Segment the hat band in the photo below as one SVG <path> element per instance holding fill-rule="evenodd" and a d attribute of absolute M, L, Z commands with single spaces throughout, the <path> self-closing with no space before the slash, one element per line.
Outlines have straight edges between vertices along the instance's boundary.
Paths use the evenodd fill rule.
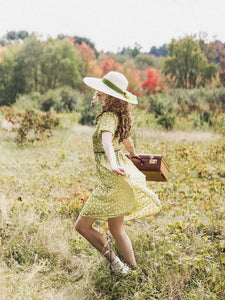
<path fill-rule="evenodd" d="M 112 83 L 112 82 L 105 78 L 104 79 L 103 77 L 102 82 L 110 88 L 119 93 L 125 96 L 126 98 L 126 92 L 124 92 L 118 87 Z"/>
<path fill-rule="evenodd" d="M 124 96 L 126 99 L 133 103 L 137 103 L 137 97 L 129 92 L 127 91 L 125 91 L 125 92 L 118 87 L 109 80 L 105 78 L 102 78 L 102 82 L 107 86 L 113 90 Z"/>

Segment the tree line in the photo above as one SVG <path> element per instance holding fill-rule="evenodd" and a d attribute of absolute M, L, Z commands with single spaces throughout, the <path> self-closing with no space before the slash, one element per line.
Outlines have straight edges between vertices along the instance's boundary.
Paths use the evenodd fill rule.
<path fill-rule="evenodd" d="M 110 53 L 98 52 L 94 44 L 90 39 L 77 36 L 67 36 L 60 34 L 55 38 L 49 38 L 45 41 L 41 41 L 35 34 L 29 34 L 25 31 L 11 31 L 0 39 L 0 105 L 9 105 L 15 102 L 18 96 L 35 92 L 44 94 L 49 90 L 53 90 L 65 86 L 81 92 L 87 92 L 82 80 L 83 76 L 93 76 L 100 77 L 112 70 L 123 72 L 128 79 L 130 90 L 139 96 L 159 93 L 171 87 L 190 89 L 209 85 L 216 87 L 225 86 L 225 44 L 218 40 L 208 43 L 202 38 L 196 38 L 196 36 L 186 36 L 178 40 L 172 39 L 170 43 L 161 47 L 152 47 L 148 53 L 141 52 L 141 47 L 137 42 L 133 48 L 124 48 L 116 53 Z"/>

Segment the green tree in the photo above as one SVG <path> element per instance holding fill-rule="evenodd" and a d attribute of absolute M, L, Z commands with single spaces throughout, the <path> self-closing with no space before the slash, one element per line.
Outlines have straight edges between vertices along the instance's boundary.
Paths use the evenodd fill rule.
<path fill-rule="evenodd" d="M 123 49 L 117 54 L 127 55 L 133 58 L 134 58 L 139 54 L 142 52 L 140 51 L 142 47 L 141 45 L 136 42 L 133 48 L 127 47 L 128 48 L 123 47 Z"/>
<path fill-rule="evenodd" d="M 78 54 L 72 43 L 68 39 L 64 39 L 60 41 L 56 39 L 49 38 L 44 46 L 43 54 L 41 62 L 42 82 L 42 88 L 45 92 L 48 89 L 54 89 L 61 86 L 65 85 L 70 86 L 73 88 L 79 88 L 82 83 L 82 79 L 80 75 L 80 71 L 82 62 L 81 58 Z"/>
<path fill-rule="evenodd" d="M 6 32 L 8 33 L 4 36 L 0 38 L 0 43 L 2 46 L 6 46 L 7 45 L 12 44 L 12 42 L 20 42 L 18 41 L 23 40 L 29 36 L 29 33 L 26 31 L 23 30 L 19 31 L 12 31 Z"/>
<path fill-rule="evenodd" d="M 14 102 L 19 88 L 23 91 L 24 85 L 24 84 L 21 79 L 20 85 L 17 85 L 17 83 L 16 78 L 19 77 L 19 73 L 17 69 L 16 63 L 16 59 L 14 58 L 18 57 L 18 55 L 22 46 L 18 44 L 14 44 L 16 45 L 11 45 L 7 47 L 7 51 L 5 51 L 2 55 L 2 60 L 0 63 L 0 105 L 9 105 Z"/>
<path fill-rule="evenodd" d="M 138 54 L 135 58 L 135 63 L 136 67 L 140 70 L 145 70 L 150 66 L 155 67 L 155 63 L 153 57 L 151 55 L 147 54 Z"/>
<path fill-rule="evenodd" d="M 224 87 L 225 87 L 225 56 L 223 59 L 223 56 L 220 60 L 220 66 L 219 77 L 221 82 Z"/>
<path fill-rule="evenodd" d="M 157 57 L 161 57 L 159 56 L 166 57 L 168 53 L 168 51 L 166 45 L 167 44 L 163 44 L 163 45 L 157 48 L 158 47 L 154 46 L 150 49 L 149 54 L 153 55 Z"/>
<path fill-rule="evenodd" d="M 31 36 L 24 40 L 23 45 L 17 44 L 12 45 L 7 47 L 7 51 L 4 52 L 2 61 L 0 64 L 0 104 L 12 104 L 16 100 L 17 95 L 21 94 L 25 94 L 29 93 L 33 91 L 39 91 L 40 87 L 40 60 L 42 53 L 42 45 L 40 41 L 38 41 L 35 35 L 31 35 Z"/>
<path fill-rule="evenodd" d="M 204 86 L 211 81 L 216 74 L 217 69 L 214 64 L 209 64 L 205 56 L 201 53 L 198 41 L 194 40 L 193 36 L 187 36 L 179 40 L 172 39 L 171 43 L 167 47 L 168 51 L 168 55 L 164 62 L 163 68 L 162 72 L 166 75 L 169 75 L 172 80 L 177 88 L 192 88 L 200 86 Z"/>
<path fill-rule="evenodd" d="M 79 88 L 83 82 L 80 73 L 82 60 L 74 46 L 68 39 L 61 40 L 55 39 L 49 39 L 45 42 L 42 42 L 37 39 L 35 35 L 30 35 L 24 42 L 22 45 L 16 43 L 7 47 L 7 49 L 2 55 L 2 60 L 0 63 L 0 105 L 9 105 L 15 102 L 17 96 L 34 92 L 44 93 L 49 89 L 54 89 L 65 85 L 75 89 Z"/>
<path fill-rule="evenodd" d="M 43 51 L 43 46 L 41 42 L 37 38 L 33 33 L 29 38 L 25 39 L 20 51 L 15 59 L 16 61 L 16 69 L 17 71 L 15 75 L 16 76 L 15 81 L 17 81 L 18 93 L 29 93 L 33 91 L 40 91 L 41 87 L 41 74 L 40 63 Z M 20 83 L 23 82 L 24 89 L 22 90 L 18 87 L 22 84 Z"/>

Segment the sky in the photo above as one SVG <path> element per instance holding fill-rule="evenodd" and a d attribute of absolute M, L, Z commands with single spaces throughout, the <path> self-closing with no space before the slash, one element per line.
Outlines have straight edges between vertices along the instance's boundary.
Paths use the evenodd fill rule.
<path fill-rule="evenodd" d="M 124 47 L 134 47 L 136 42 L 142 47 L 141 51 L 145 52 L 150 50 L 152 46 L 160 46 L 171 41 L 172 38 L 178 39 L 190 34 L 207 33 L 206 41 L 212 41 L 218 39 L 225 43 L 225 0 L 112 0 L 65 0 L 61 1 L 57 0 L 0 0 L 0 37 L 4 36 L 7 32 L 13 30 L 17 31 L 21 30 L 25 30 L 30 33 L 34 32 L 40 35 L 40 38 L 55 37 L 60 33 L 73 36 L 76 35 L 89 38 L 95 45 L 97 50 L 117 52 Z"/>

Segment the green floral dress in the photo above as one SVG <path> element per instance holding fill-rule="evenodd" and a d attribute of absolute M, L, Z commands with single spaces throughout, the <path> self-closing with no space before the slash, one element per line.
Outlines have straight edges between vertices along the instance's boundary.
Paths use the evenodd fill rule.
<path fill-rule="evenodd" d="M 115 152 L 117 164 L 125 169 L 126 175 L 122 176 L 116 173 L 112 172 L 109 162 L 104 152 L 102 141 L 102 131 L 110 131 L 113 135 L 113 139 L 112 143 L 115 150 L 120 149 L 119 137 L 114 137 L 118 124 L 118 116 L 112 112 L 104 112 L 98 121 L 95 132 L 92 137 L 93 141 L 93 148 L 95 157 L 98 183 L 99 184 L 87 200 L 80 213 L 83 216 L 88 216 L 100 219 L 106 220 L 113 217 L 124 215 L 124 220 L 131 220 L 157 214 L 162 208 L 160 201 L 157 195 L 147 187 L 146 182 L 145 175 L 137 169 L 130 159 L 129 160 L 121 150 Z"/>

